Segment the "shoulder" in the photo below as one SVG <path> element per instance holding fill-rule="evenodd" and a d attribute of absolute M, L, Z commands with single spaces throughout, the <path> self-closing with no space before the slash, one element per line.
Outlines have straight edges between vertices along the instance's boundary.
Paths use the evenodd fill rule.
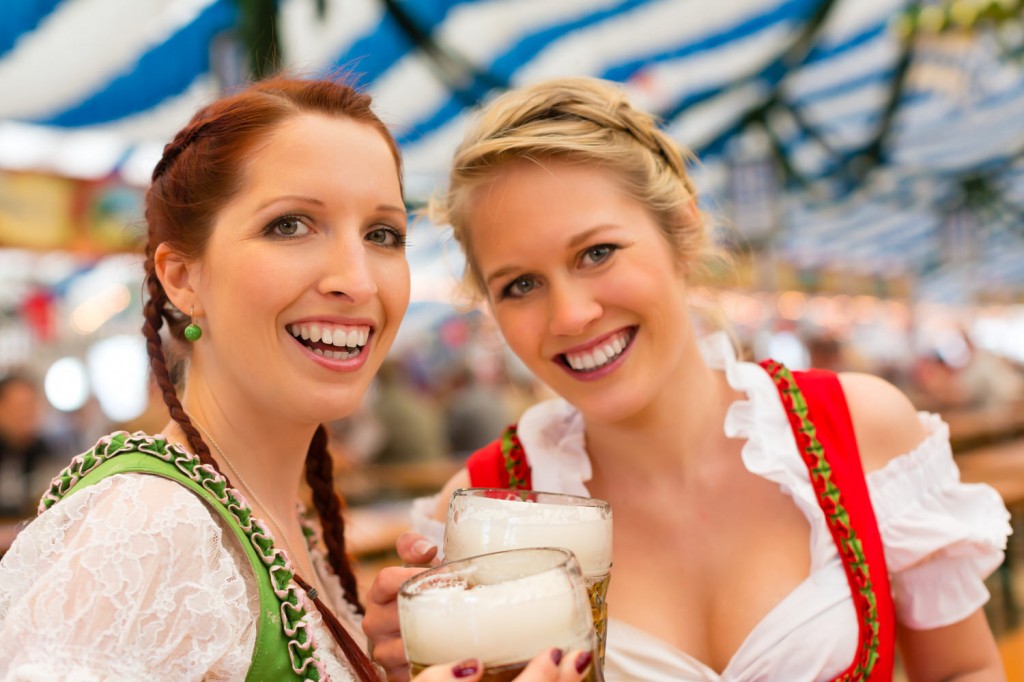
<path fill-rule="evenodd" d="M 863 465 L 866 472 L 880 469 L 891 460 L 914 449 L 928 436 L 927 430 L 919 418 L 917 410 L 905 394 L 887 381 L 871 375 L 859 373 L 840 373 L 838 377 L 846 399 Z"/>
<path fill-rule="evenodd" d="M 100 518 L 122 514 L 136 514 L 136 520 L 152 523 L 165 518 L 197 521 L 208 520 L 214 523 L 209 506 L 193 492 L 180 483 L 165 477 L 141 472 L 120 472 L 112 475 L 66 498 L 72 500 L 80 496 L 82 503 L 88 505 L 90 515 Z"/>

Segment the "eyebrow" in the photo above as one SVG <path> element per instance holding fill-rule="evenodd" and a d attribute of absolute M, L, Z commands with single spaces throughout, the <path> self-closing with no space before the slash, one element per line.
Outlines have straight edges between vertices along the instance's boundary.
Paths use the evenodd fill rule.
<path fill-rule="evenodd" d="M 257 210 L 261 211 L 270 206 L 278 202 L 288 200 L 305 202 L 319 206 L 325 206 L 324 202 L 317 198 L 303 195 L 283 195 L 272 199 L 259 206 Z M 378 204 L 375 210 L 400 213 L 404 215 L 408 212 L 404 206 L 399 206 L 388 204 Z"/>
<path fill-rule="evenodd" d="M 314 204 L 322 207 L 325 203 L 316 198 L 302 195 L 282 195 L 274 198 L 260 205 L 257 210 L 261 211 L 269 206 L 282 201 L 293 200 Z"/>
<path fill-rule="evenodd" d="M 610 223 L 597 225 L 575 235 L 568 241 L 567 246 L 571 248 L 579 245 L 591 239 L 595 234 L 607 229 L 613 228 L 618 226 Z M 486 279 L 486 282 L 489 286 L 495 280 L 500 279 L 517 270 L 519 266 L 510 265 L 501 268 L 497 270 Z"/>
<path fill-rule="evenodd" d="M 582 232 L 569 239 L 568 246 L 572 247 L 577 246 L 584 242 L 588 241 L 593 235 L 599 232 L 616 226 L 612 224 L 600 224 Z"/>

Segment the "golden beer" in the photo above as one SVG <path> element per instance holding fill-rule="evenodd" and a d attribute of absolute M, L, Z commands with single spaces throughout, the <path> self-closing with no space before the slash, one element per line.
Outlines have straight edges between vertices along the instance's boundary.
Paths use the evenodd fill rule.
<path fill-rule="evenodd" d="M 610 506 L 603 500 L 563 494 L 503 489 L 471 488 L 455 491 L 450 502 L 445 528 L 443 550 L 444 560 L 455 560 L 501 550 L 535 547 L 564 547 L 575 554 L 584 575 L 598 639 L 597 658 L 599 663 L 603 663 L 606 645 L 607 617 L 606 597 L 610 579 L 612 544 L 612 516 Z"/>
<path fill-rule="evenodd" d="M 606 598 L 611 576 L 607 573 L 602 576 L 588 576 L 584 578 L 592 613 L 596 633 L 597 661 L 603 665 L 607 638 L 607 605 Z"/>

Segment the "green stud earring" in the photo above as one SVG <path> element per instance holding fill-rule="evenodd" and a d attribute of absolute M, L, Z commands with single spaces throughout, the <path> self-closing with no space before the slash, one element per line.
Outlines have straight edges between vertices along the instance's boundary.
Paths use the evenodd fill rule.
<path fill-rule="evenodd" d="M 190 323 L 185 328 L 183 334 L 186 340 L 190 342 L 196 342 L 202 335 L 202 330 L 199 325 L 195 322 L 193 314 L 194 312 L 194 307 L 190 307 Z"/>

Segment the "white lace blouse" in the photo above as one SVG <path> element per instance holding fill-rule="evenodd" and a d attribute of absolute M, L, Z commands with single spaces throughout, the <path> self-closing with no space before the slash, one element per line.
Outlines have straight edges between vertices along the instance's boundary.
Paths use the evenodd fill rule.
<path fill-rule="evenodd" d="M 223 682 L 245 679 L 253 653 L 260 600 L 252 568 L 235 535 L 206 503 L 182 485 L 162 477 L 131 473 L 113 475 L 64 499 L 26 526 L 0 563 L 0 681 L 9 682 L 76 681 L 190 681 Z M 324 597 L 359 644 L 366 646 L 356 615 L 343 599 L 343 590 L 316 541 L 311 549 L 315 568 L 328 594 Z M 308 615 L 319 657 L 334 682 L 354 679 L 318 613 Z"/>
<path fill-rule="evenodd" d="M 745 439 L 741 457 L 748 470 L 778 484 L 809 521 L 812 564 L 809 576 L 755 627 L 721 674 L 695 658 L 631 624 L 609 620 L 605 675 L 609 682 L 630 680 L 724 682 L 763 680 L 830 680 L 852 662 L 857 642 L 858 624 L 845 573 L 796 445 L 776 387 L 766 372 L 756 364 L 737 361 L 727 337 L 719 332 L 700 341 L 704 359 L 712 368 L 724 371 L 731 387 L 747 396 L 729 407 L 723 429 L 728 436 Z M 898 621 L 911 628 L 930 629 L 958 622 L 978 609 L 989 597 L 983 580 L 1000 565 L 1010 529 L 1008 513 L 997 493 L 989 486 L 962 484 L 948 443 L 948 428 L 937 415 L 919 414 L 929 434 L 916 448 L 866 477 L 878 521 L 895 594 Z M 531 467 L 534 488 L 586 496 L 591 467 L 584 445 L 583 417 L 565 401 L 553 400 L 534 406 L 524 414 L 517 428 Z M 425 498 L 413 505 L 413 528 L 439 542 L 444 526 L 429 517 L 436 502 Z"/>

